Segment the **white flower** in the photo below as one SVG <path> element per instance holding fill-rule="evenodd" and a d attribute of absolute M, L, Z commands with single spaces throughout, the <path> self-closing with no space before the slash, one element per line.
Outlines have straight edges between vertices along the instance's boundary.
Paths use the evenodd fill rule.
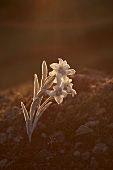
<path fill-rule="evenodd" d="M 67 95 L 67 93 L 64 89 L 63 91 L 64 85 L 63 81 L 60 85 L 61 86 L 53 86 L 53 89 L 55 90 L 46 90 L 46 93 L 50 96 L 54 97 L 54 98 L 58 104 L 61 104 L 63 101 L 63 97 L 64 99 Z"/>
<path fill-rule="evenodd" d="M 72 93 L 72 97 L 74 97 L 75 94 L 77 94 L 75 90 L 73 89 L 72 88 L 73 84 L 71 83 L 72 81 L 72 79 L 69 79 L 67 76 L 65 80 L 63 80 L 64 82 L 64 90 L 65 88 L 68 93 Z"/>
<path fill-rule="evenodd" d="M 49 75 L 52 76 L 56 75 L 58 77 L 63 77 L 64 79 L 68 76 L 66 75 L 71 75 L 75 74 L 75 70 L 73 69 L 69 69 L 70 67 L 67 63 L 66 59 L 64 62 L 61 58 L 58 58 L 59 62 L 59 65 L 58 63 L 54 63 L 49 66 L 54 70 L 50 72 Z"/>

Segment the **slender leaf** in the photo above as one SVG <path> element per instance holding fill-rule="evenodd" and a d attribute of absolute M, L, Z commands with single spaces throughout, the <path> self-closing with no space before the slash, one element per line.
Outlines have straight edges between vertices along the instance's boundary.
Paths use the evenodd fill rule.
<path fill-rule="evenodd" d="M 44 89 L 50 88 L 52 85 L 55 78 L 55 76 L 52 77 L 50 76 L 49 75 L 45 82 L 43 86 Z"/>
<path fill-rule="evenodd" d="M 49 101 L 53 99 L 54 98 L 50 96 L 50 97 L 46 99 L 46 100 L 40 107 L 41 110 Z"/>
<path fill-rule="evenodd" d="M 33 116 L 37 107 L 38 103 L 40 102 L 40 98 L 38 96 L 32 103 L 30 109 L 30 119 L 33 120 Z"/>
<path fill-rule="evenodd" d="M 28 122 L 29 117 L 28 113 L 24 104 L 23 103 L 22 101 L 21 104 L 24 116 L 26 122 L 27 120 Z"/>
<path fill-rule="evenodd" d="M 47 68 L 46 61 L 43 61 L 42 66 L 42 73 L 41 86 L 42 87 L 47 77 L 48 69 Z"/>
<path fill-rule="evenodd" d="M 35 98 L 39 90 L 39 83 L 38 79 L 37 74 L 34 74 L 34 98 Z"/>
<path fill-rule="evenodd" d="M 37 110 L 39 111 L 39 115 L 37 112 L 33 125 L 32 130 L 33 131 L 36 126 L 39 119 L 45 110 L 49 107 L 52 102 L 47 103 L 41 110 Z"/>

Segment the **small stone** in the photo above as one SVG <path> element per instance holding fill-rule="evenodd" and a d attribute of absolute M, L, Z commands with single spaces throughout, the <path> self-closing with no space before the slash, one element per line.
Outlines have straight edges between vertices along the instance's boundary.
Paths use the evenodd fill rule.
<path fill-rule="evenodd" d="M 99 122 L 99 120 L 95 120 L 97 121 L 90 121 L 86 124 L 90 127 L 93 127 L 98 126 Z"/>
<path fill-rule="evenodd" d="M 80 151 L 74 151 L 73 156 L 78 158 L 79 156 L 80 158 Z"/>
<path fill-rule="evenodd" d="M 62 149 L 60 151 L 61 154 L 64 154 L 65 151 Z"/>
<path fill-rule="evenodd" d="M 88 134 L 93 132 L 93 130 L 85 125 L 81 125 L 76 131 L 76 135 L 79 135 Z"/>
<path fill-rule="evenodd" d="M 103 154 L 107 153 L 108 147 L 105 145 L 107 144 L 99 143 L 96 145 L 95 146 L 93 149 L 93 152 L 96 154 Z"/>
<path fill-rule="evenodd" d="M 54 157 L 53 156 L 47 149 L 46 149 L 44 149 L 38 153 L 38 155 L 41 159 L 45 159 L 48 160 Z"/>
<path fill-rule="evenodd" d="M 113 138 L 111 137 L 107 140 L 107 144 L 111 146 L 112 148 L 113 146 Z"/>
<path fill-rule="evenodd" d="M 90 164 L 91 170 L 96 170 L 98 166 L 98 162 L 96 161 L 94 157 L 92 157 L 91 160 Z"/>
<path fill-rule="evenodd" d="M 107 126 L 109 129 L 113 129 L 113 123 L 112 123 Z"/>
<path fill-rule="evenodd" d="M 58 131 L 54 133 L 51 137 L 56 140 L 54 141 L 56 142 L 64 142 L 65 138 L 65 137 L 62 131 Z"/>
<path fill-rule="evenodd" d="M 82 156 L 83 160 L 88 160 L 88 159 L 90 155 L 91 154 L 87 151 L 83 153 L 82 152 Z"/>
<path fill-rule="evenodd" d="M 46 133 L 41 133 L 41 137 L 45 139 L 47 137 Z"/>
<path fill-rule="evenodd" d="M 15 127 L 11 126 L 7 128 L 6 133 L 8 133 L 9 134 L 14 132 L 14 128 Z"/>
<path fill-rule="evenodd" d="M 0 144 L 4 144 L 6 141 L 7 140 L 6 133 L 0 133 Z"/>
<path fill-rule="evenodd" d="M 17 136 L 15 137 L 14 138 L 14 142 L 17 143 L 19 143 L 22 139 L 23 141 L 23 137 L 21 136 Z"/>
<path fill-rule="evenodd" d="M 76 142 L 74 146 L 74 149 L 79 149 L 79 147 L 80 147 L 84 144 L 81 142 Z"/>
<path fill-rule="evenodd" d="M 5 168 L 9 162 L 7 159 L 4 159 L 0 161 L 0 166 L 1 168 Z"/>

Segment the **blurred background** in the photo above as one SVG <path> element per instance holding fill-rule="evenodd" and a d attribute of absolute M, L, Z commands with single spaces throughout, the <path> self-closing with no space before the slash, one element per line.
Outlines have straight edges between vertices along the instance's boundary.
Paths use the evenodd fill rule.
<path fill-rule="evenodd" d="M 33 74 L 36 73 L 40 76 L 41 72 L 41 64 L 44 59 L 49 64 L 53 62 L 57 62 L 57 58 L 60 57 L 67 60 L 70 65 L 78 72 L 85 67 L 90 68 L 103 70 L 106 72 L 113 73 L 113 0 L 15 0 L 0 0 L 0 90 L 14 86 L 28 81 L 33 79 Z"/>

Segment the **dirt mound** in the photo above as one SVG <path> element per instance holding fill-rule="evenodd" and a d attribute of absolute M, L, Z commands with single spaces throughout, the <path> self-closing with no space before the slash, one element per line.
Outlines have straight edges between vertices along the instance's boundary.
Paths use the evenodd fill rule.
<path fill-rule="evenodd" d="M 17 170 L 38 170 L 81 170 L 97 170 L 95 169 L 103 170 L 107 169 L 112 170 L 113 168 L 113 80 L 112 76 L 106 74 L 95 70 L 84 69 L 81 73 L 77 74 L 73 79 L 74 87 L 77 91 L 77 95 L 73 98 L 69 95 L 60 106 L 54 102 L 44 113 L 40 119 L 34 132 L 32 137 L 32 141 L 33 142 L 29 143 L 26 131 L 25 123 L 24 118 L 20 104 L 21 100 L 24 102 L 28 110 L 30 106 L 32 99 L 32 95 L 30 87 L 26 86 L 26 90 L 25 94 L 22 94 L 13 89 L 8 91 L 0 93 L 0 169 Z"/>

